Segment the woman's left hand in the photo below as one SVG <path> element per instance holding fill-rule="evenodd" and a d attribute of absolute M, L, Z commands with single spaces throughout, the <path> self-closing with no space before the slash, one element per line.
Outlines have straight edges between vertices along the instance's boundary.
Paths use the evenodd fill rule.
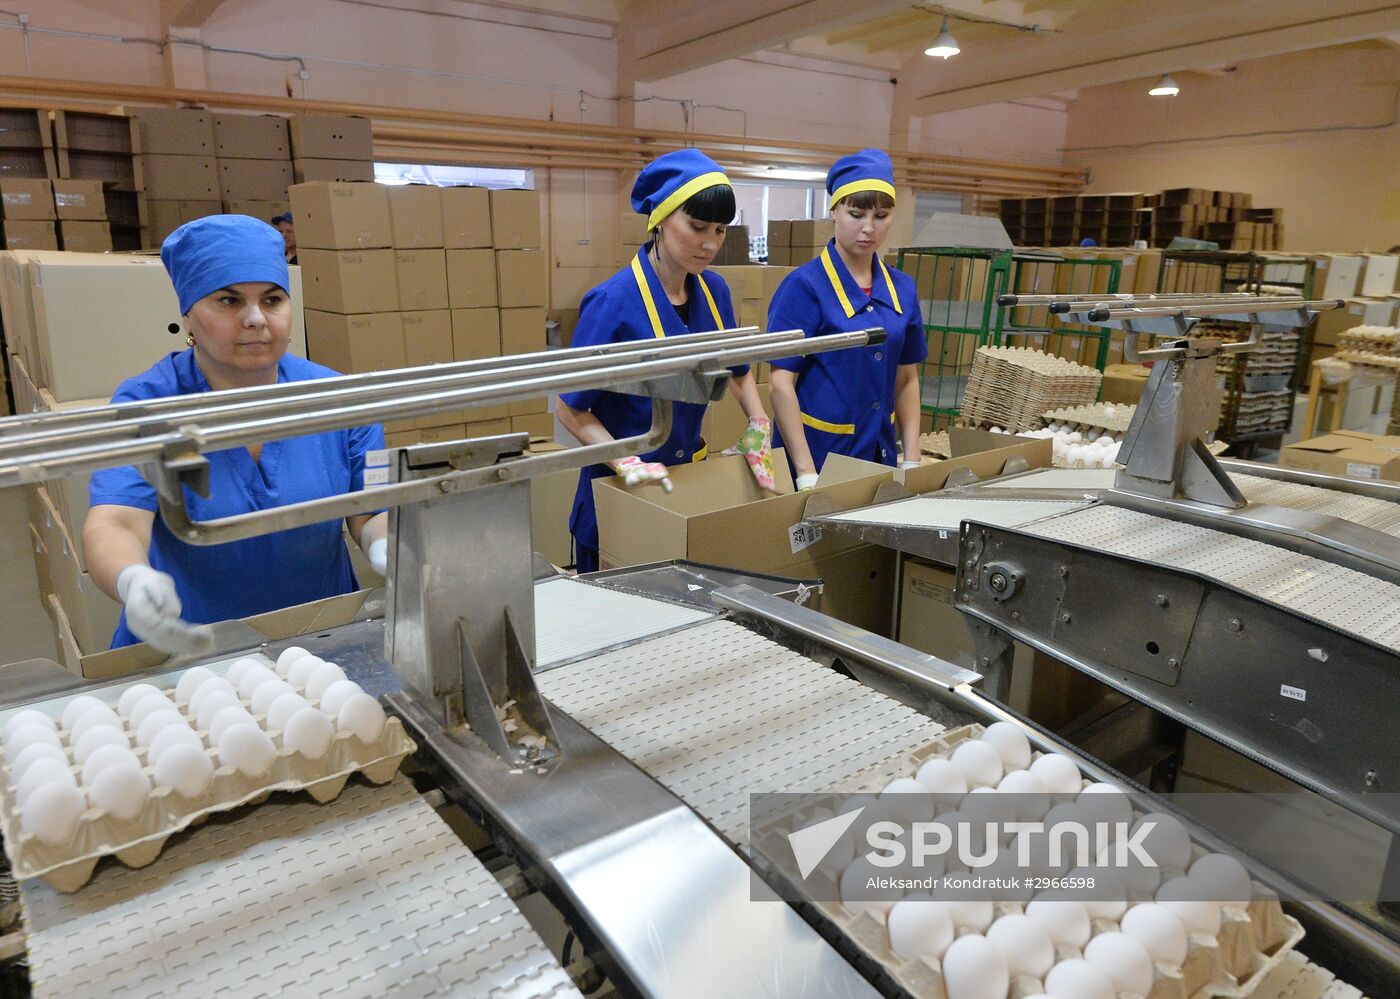
<path fill-rule="evenodd" d="M 771 421 L 765 417 L 750 418 L 748 426 L 734 446 L 721 452 L 726 455 L 743 455 L 761 489 L 774 492 L 776 487 L 771 453 L 772 427 Z"/>

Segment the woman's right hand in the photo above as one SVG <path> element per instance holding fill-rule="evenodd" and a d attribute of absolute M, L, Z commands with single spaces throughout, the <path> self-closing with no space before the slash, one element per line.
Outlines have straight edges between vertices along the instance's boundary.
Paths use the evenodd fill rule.
<path fill-rule="evenodd" d="M 125 607 L 127 627 L 134 635 L 158 650 L 172 654 L 194 654 L 206 652 L 212 647 L 212 634 L 207 626 L 192 625 L 179 617 L 182 608 L 173 577 L 143 564 L 135 563 L 124 567 L 116 578 L 116 590 Z"/>

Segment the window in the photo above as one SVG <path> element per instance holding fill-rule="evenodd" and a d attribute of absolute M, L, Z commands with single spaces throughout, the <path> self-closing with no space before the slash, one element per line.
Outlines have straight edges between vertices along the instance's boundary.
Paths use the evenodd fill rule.
<path fill-rule="evenodd" d="M 529 169 L 515 169 L 394 163 L 374 163 L 375 180 L 380 183 L 394 185 L 417 183 L 441 186 L 471 186 L 498 189 L 535 189 L 534 171 Z"/>

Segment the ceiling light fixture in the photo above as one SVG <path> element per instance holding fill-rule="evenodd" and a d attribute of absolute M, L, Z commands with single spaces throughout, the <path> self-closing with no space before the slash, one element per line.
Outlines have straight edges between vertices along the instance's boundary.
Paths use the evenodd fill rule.
<path fill-rule="evenodd" d="M 1176 96 L 1179 92 L 1179 87 L 1169 74 L 1164 74 L 1158 83 L 1149 90 L 1149 95 L 1154 96 Z"/>
<path fill-rule="evenodd" d="M 946 13 L 943 17 L 940 34 L 931 46 L 925 50 L 925 55 L 947 59 L 961 51 L 957 42 L 948 30 L 948 21 Z"/>

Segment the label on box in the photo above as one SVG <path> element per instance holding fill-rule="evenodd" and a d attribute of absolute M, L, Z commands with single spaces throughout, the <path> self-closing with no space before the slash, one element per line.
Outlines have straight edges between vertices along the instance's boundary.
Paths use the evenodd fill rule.
<path fill-rule="evenodd" d="M 788 529 L 791 550 L 792 554 L 796 554 L 817 543 L 822 540 L 822 531 L 820 526 L 814 524 L 798 523 Z"/>
<path fill-rule="evenodd" d="M 87 203 L 86 195 L 75 193 L 55 192 L 55 203 L 57 207 L 86 207 Z"/>
<path fill-rule="evenodd" d="M 387 466 L 389 463 L 390 449 L 374 449 L 366 452 L 365 459 L 366 468 Z"/>
<path fill-rule="evenodd" d="M 1305 689 L 1294 687 L 1287 685 L 1281 685 L 1280 692 L 1281 696 L 1300 701 L 1306 701 L 1306 693 Z"/>
<path fill-rule="evenodd" d="M 367 467 L 364 472 L 363 483 L 365 489 L 387 485 L 389 482 L 389 469 L 386 467 L 373 468 Z"/>
<path fill-rule="evenodd" d="M 30 194 L 26 192 L 18 193 L 5 193 L 0 196 L 3 200 L 3 204 L 20 206 L 32 204 L 32 198 Z"/>
<path fill-rule="evenodd" d="M 1381 470 L 1379 465 L 1364 463 L 1347 462 L 1345 474 L 1350 477 L 1355 477 L 1373 479 L 1379 479 Z"/>

